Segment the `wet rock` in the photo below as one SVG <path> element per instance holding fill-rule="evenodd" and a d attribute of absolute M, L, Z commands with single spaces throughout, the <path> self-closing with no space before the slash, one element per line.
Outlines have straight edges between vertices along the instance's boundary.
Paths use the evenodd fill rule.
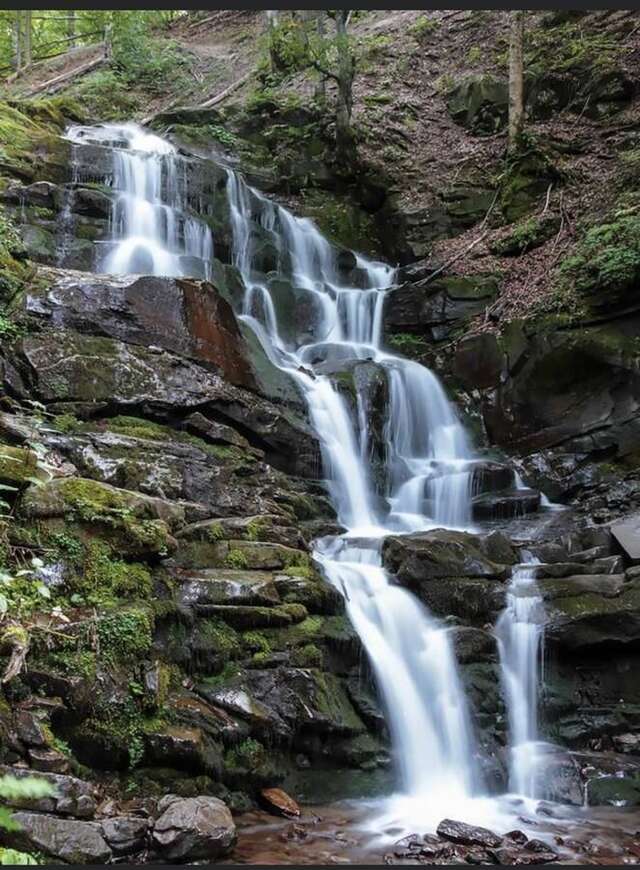
<path fill-rule="evenodd" d="M 407 585 L 419 584 L 440 578 L 494 578 L 504 575 L 502 567 L 491 561 L 483 552 L 481 539 L 477 536 L 464 532 L 437 529 L 432 531 L 400 536 L 391 536 L 386 539 L 383 548 L 383 557 L 385 565 L 396 574 L 399 581 Z"/>
<path fill-rule="evenodd" d="M 273 580 L 273 574 L 246 570 L 220 569 L 214 569 L 207 571 L 182 571 L 176 575 L 180 583 L 179 599 L 182 604 L 203 613 L 210 612 L 210 606 L 224 604 L 266 606 L 282 603 Z"/>
<path fill-rule="evenodd" d="M 265 450 L 267 461 L 283 470 L 314 478 L 319 476 L 320 456 L 317 441 L 306 424 L 289 409 L 284 410 L 257 396 L 235 386 L 199 363 L 156 348 L 130 344 L 101 336 L 82 335 L 71 331 L 45 330 L 22 340 L 20 350 L 21 364 L 33 380 L 33 386 L 26 397 L 36 394 L 45 404 L 64 405 L 63 409 L 90 408 L 93 416 L 101 407 L 116 406 L 122 409 L 141 406 L 165 415 L 171 409 L 182 415 L 195 408 L 224 419 L 227 424 L 252 433 L 252 441 Z"/>
<path fill-rule="evenodd" d="M 39 772 L 38 777 L 46 781 L 54 788 L 56 793 L 55 797 L 8 799 L 5 802 L 12 806 L 41 813 L 55 813 L 63 816 L 68 815 L 83 819 L 92 818 L 96 810 L 96 787 L 92 784 L 72 776 L 58 774 L 51 772 Z M 0 768 L 0 775 L 10 775 L 20 778 L 31 776 L 31 771 L 24 768 L 15 768 L 4 766 Z"/>
<path fill-rule="evenodd" d="M 27 294 L 25 301 L 26 311 L 40 319 L 85 333 L 110 337 L 127 343 L 159 347 L 202 363 L 221 375 L 230 383 L 249 388 L 256 386 L 232 309 L 211 284 L 192 280 L 151 276 L 135 276 L 119 277 L 63 272 L 59 277 L 53 269 L 51 287 L 39 295 Z"/>
<path fill-rule="evenodd" d="M 637 581 L 624 583 L 624 575 L 590 575 L 582 578 L 569 578 L 559 581 L 543 580 L 540 585 L 546 590 L 545 597 L 551 597 L 546 606 L 548 621 L 545 631 L 545 637 L 549 642 L 570 650 L 585 650 L 589 648 L 622 646 L 638 643 L 640 639 L 640 589 Z M 556 585 L 551 594 L 552 583 Z"/>
<path fill-rule="evenodd" d="M 459 663 L 464 664 L 477 661 L 488 661 L 495 657 L 496 651 L 496 642 L 494 636 L 488 632 L 481 629 L 469 626 L 459 626 L 450 629 L 449 634 L 452 640 L 454 652 Z"/>
<path fill-rule="evenodd" d="M 586 798 L 589 806 L 604 806 L 631 807 L 640 805 L 640 775 L 632 776 L 621 776 L 616 774 L 612 776 L 604 776 L 590 779 L 587 785 Z"/>
<path fill-rule="evenodd" d="M 629 733 L 625 733 L 612 736 L 613 746 L 617 752 L 632 754 L 640 754 L 640 735 Z"/>
<path fill-rule="evenodd" d="M 482 333 L 462 340 L 457 347 L 453 363 L 453 372 L 463 383 L 468 389 L 485 389 L 498 384 L 503 364 L 503 355 L 499 347 L 495 336 L 491 333 Z"/>
<path fill-rule="evenodd" d="M 523 488 L 499 492 L 483 493 L 472 498 L 472 510 L 474 519 L 480 520 L 497 519 L 506 519 L 537 511 L 540 504 L 540 492 Z"/>
<path fill-rule="evenodd" d="M 611 527 L 611 533 L 630 561 L 634 565 L 640 562 L 640 513 L 614 523 Z"/>
<path fill-rule="evenodd" d="M 64 774 L 68 773 L 70 769 L 70 764 L 69 760 L 64 754 L 51 749 L 30 749 L 28 753 L 30 762 L 33 769 L 40 771 Z"/>
<path fill-rule="evenodd" d="M 221 749 L 199 728 L 182 727 L 175 725 L 166 725 L 158 730 L 146 732 L 144 740 L 145 748 L 145 760 L 152 765 L 171 767 L 180 770 L 208 773 L 219 777 L 222 766 Z"/>
<path fill-rule="evenodd" d="M 493 848 L 499 846 L 502 842 L 502 838 L 490 830 L 479 826 L 470 825 L 459 821 L 448 819 L 444 819 L 438 826 L 436 832 L 440 837 L 462 845 L 481 846 L 489 848 Z"/>
<path fill-rule="evenodd" d="M 127 816 L 119 816 L 105 820 L 101 824 L 103 837 L 116 855 L 131 855 L 141 851 L 146 847 L 149 828 L 149 821 L 145 818 L 131 815 Z"/>
<path fill-rule="evenodd" d="M 281 815 L 288 818 L 297 818 L 302 814 L 299 805 L 285 792 L 278 788 L 261 789 L 260 796 L 262 801 L 266 806 L 269 811 L 277 815 Z"/>
<path fill-rule="evenodd" d="M 157 807 L 159 815 L 155 823 L 152 836 L 152 845 L 164 860 L 182 863 L 206 859 L 211 860 L 227 855 L 236 840 L 236 829 L 229 810 L 222 801 L 213 797 L 201 797 L 182 799 L 172 794 L 161 800 Z"/>
<path fill-rule="evenodd" d="M 14 725 L 18 738 L 25 744 L 30 747 L 45 747 L 47 743 L 41 723 L 35 715 L 29 710 L 19 710 L 14 717 Z"/>
<path fill-rule="evenodd" d="M 111 850 L 102 834 L 102 829 L 100 823 L 57 818 L 53 816 L 38 813 L 16 812 L 13 816 L 14 821 L 20 826 L 20 830 L 11 834 L 10 842 L 19 848 L 32 852 L 41 852 L 50 857 L 71 864 L 107 864 L 112 856 Z"/>

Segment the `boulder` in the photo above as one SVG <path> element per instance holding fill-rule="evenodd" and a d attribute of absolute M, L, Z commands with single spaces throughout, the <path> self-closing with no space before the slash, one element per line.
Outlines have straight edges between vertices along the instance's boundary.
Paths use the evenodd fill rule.
<path fill-rule="evenodd" d="M 53 813 L 63 816 L 71 816 L 83 819 L 93 818 L 97 805 L 97 790 L 93 784 L 82 780 L 76 777 L 50 772 L 39 772 L 37 776 L 51 785 L 55 791 L 55 796 L 40 798 L 26 798 L 6 799 L 6 803 L 17 808 L 42 813 Z M 32 775 L 30 769 L 2 766 L 0 770 L 0 775 L 10 775 L 19 778 L 27 777 Z"/>
<path fill-rule="evenodd" d="M 18 848 L 32 852 L 42 852 L 47 856 L 71 864 L 107 864 L 112 856 L 111 850 L 103 836 L 100 823 L 58 818 L 50 815 L 20 811 L 13 814 L 13 820 L 20 826 L 18 831 L 11 834 L 10 842 Z"/>
<path fill-rule="evenodd" d="M 276 788 L 261 789 L 260 796 L 261 800 L 268 810 L 276 815 L 280 815 L 286 818 L 297 818 L 302 814 L 299 805 L 285 792 L 282 789 Z"/>
<path fill-rule="evenodd" d="M 554 583 L 553 597 L 544 605 L 549 619 L 545 628 L 545 636 L 548 642 L 571 651 L 604 648 L 628 648 L 640 644 L 640 588 L 638 581 L 624 582 L 624 575 L 590 575 L 583 578 L 567 578 L 553 581 L 547 580 L 539 581 L 540 588 L 544 590 L 545 598 L 550 596 L 549 590 Z"/>
<path fill-rule="evenodd" d="M 611 532 L 616 541 L 632 565 L 640 564 L 640 513 L 634 515 L 614 523 L 611 526 Z"/>
<path fill-rule="evenodd" d="M 462 339 L 457 346 L 452 367 L 454 375 L 469 389 L 483 389 L 496 386 L 499 382 L 503 364 L 503 355 L 500 349 L 495 335 L 491 333 L 481 333 Z"/>
<path fill-rule="evenodd" d="M 24 396 L 37 395 L 44 403 L 62 406 L 61 410 L 90 407 L 92 415 L 106 407 L 132 408 L 141 406 L 165 414 L 172 411 L 181 415 L 197 407 L 202 411 L 206 408 L 217 418 L 252 435 L 252 441 L 265 450 L 267 461 L 284 470 L 315 478 L 320 472 L 319 445 L 307 426 L 289 409 L 279 407 L 226 381 L 219 375 L 200 364 L 157 348 L 124 343 L 110 338 L 57 330 L 44 330 L 21 340 L 20 346 L 21 363 L 34 385 Z"/>
<path fill-rule="evenodd" d="M 133 815 L 127 815 L 106 819 L 101 824 L 103 837 L 113 851 L 116 856 L 136 854 L 146 848 L 149 829 L 149 820 Z"/>
<path fill-rule="evenodd" d="M 489 75 L 474 75 L 467 76 L 453 87 L 447 96 L 447 108 L 453 120 L 479 134 L 494 134 L 503 128 L 506 122 L 508 113 L 508 90 L 506 80 Z"/>
<path fill-rule="evenodd" d="M 38 319 L 64 329 L 72 329 L 83 333 L 109 337 L 128 344 L 158 347 L 196 361 L 238 386 L 255 389 L 256 384 L 232 309 L 210 283 L 187 279 L 152 276 L 110 276 L 50 270 L 51 282 L 48 289 L 38 294 L 33 290 L 25 296 L 25 311 Z"/>
<path fill-rule="evenodd" d="M 212 569 L 197 572 L 191 571 L 181 571 L 175 576 L 180 582 L 179 599 L 182 604 L 203 613 L 207 612 L 211 605 L 221 605 L 225 604 L 263 606 L 268 607 L 275 604 L 280 604 L 281 600 L 273 580 L 273 573 L 228 569 Z"/>
<path fill-rule="evenodd" d="M 483 551 L 481 537 L 468 533 L 441 529 L 436 529 L 431 531 L 399 536 L 391 536 L 386 539 L 383 546 L 383 558 L 385 566 L 395 574 L 401 583 L 412 586 L 440 578 L 496 578 L 505 575 L 502 567 L 491 561 Z"/>
<path fill-rule="evenodd" d="M 442 838 L 465 845 L 476 845 L 489 848 L 500 846 L 503 838 L 488 829 L 483 827 L 470 825 L 466 823 L 449 819 L 443 819 L 438 826 L 436 832 Z"/>
<path fill-rule="evenodd" d="M 225 804 L 217 798 L 205 796 L 183 799 L 174 795 L 168 795 L 159 802 L 157 809 L 159 815 L 155 823 L 152 836 L 152 845 L 164 861 L 180 863 L 190 863 L 200 860 L 214 860 L 227 855 L 236 841 L 236 829 L 231 814 Z"/>

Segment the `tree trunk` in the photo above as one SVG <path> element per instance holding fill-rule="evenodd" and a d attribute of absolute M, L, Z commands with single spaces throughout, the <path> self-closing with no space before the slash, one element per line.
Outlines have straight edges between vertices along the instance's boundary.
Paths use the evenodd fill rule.
<path fill-rule="evenodd" d="M 323 101 L 326 99 L 326 80 L 324 74 L 319 71 L 315 89 L 315 99 Z M 318 40 L 321 44 L 324 40 L 325 34 L 324 20 L 326 12 L 322 10 L 315 13 L 316 31 Z"/>
<path fill-rule="evenodd" d="M 16 71 L 20 71 L 22 64 L 22 11 L 16 11 L 14 16 L 13 25 L 13 36 L 14 58 L 14 67 Z"/>
<path fill-rule="evenodd" d="M 76 15 L 75 10 L 70 10 L 67 15 L 67 34 L 69 41 L 70 48 L 73 48 L 75 46 L 76 38 Z"/>
<path fill-rule="evenodd" d="M 32 59 L 32 11 L 27 9 L 24 13 L 24 66 L 30 66 Z"/>
<path fill-rule="evenodd" d="M 524 124 L 524 81 L 523 58 L 524 28 L 524 10 L 510 11 L 509 76 L 509 108 L 508 131 L 508 148 L 511 152 L 517 148 Z"/>
<path fill-rule="evenodd" d="M 351 118 L 353 103 L 352 87 L 355 74 L 355 61 L 350 48 L 347 34 L 346 25 L 349 10 L 336 10 L 335 14 L 336 32 L 336 42 L 338 57 L 338 96 L 336 112 L 336 146 L 339 156 L 349 159 L 353 151 L 354 139 L 351 124 Z"/>

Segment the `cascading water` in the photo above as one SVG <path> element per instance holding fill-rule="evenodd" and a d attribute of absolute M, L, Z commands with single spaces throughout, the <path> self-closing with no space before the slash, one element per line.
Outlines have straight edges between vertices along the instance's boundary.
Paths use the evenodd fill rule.
<path fill-rule="evenodd" d="M 477 797 L 482 792 L 468 710 L 447 631 L 429 615 L 413 595 L 393 584 L 381 565 L 380 546 L 385 533 L 446 525 L 468 526 L 471 452 L 464 431 L 435 376 L 421 366 L 381 351 L 380 339 L 384 291 L 394 279 L 390 268 L 357 257 L 354 268 L 360 287 L 350 286 L 338 273 L 334 251 L 310 221 L 297 218 L 264 198 L 230 171 L 228 189 L 234 232 L 234 259 L 246 286 L 242 317 L 254 327 L 272 361 L 294 377 L 304 393 L 323 453 L 328 485 L 339 519 L 349 530 L 344 536 L 323 538 L 315 543 L 315 556 L 326 577 L 345 594 L 349 615 L 369 655 L 385 703 L 403 784 L 403 795 L 396 799 L 389 821 L 396 815 L 421 827 L 435 827 L 447 810 L 486 821 L 486 803 Z M 332 361 L 371 360 L 387 370 L 390 398 L 385 429 L 390 469 L 387 500 L 377 498 L 368 463 L 368 435 L 363 396 L 357 395 L 355 416 L 329 377 L 307 370 L 316 361 Z M 285 342 L 278 328 L 278 316 L 267 287 L 253 267 L 254 215 L 260 227 L 271 233 L 280 258 L 280 268 L 291 276 L 292 283 L 317 299 L 317 322 L 313 324 L 314 341 L 297 345 Z"/>
<path fill-rule="evenodd" d="M 74 143 L 90 144 L 108 148 L 112 159 L 111 186 L 118 193 L 113 202 L 111 220 L 112 241 L 99 265 L 100 270 L 114 274 L 139 273 L 172 276 L 210 277 L 213 254 L 213 241 L 210 228 L 206 223 L 188 212 L 186 166 L 171 143 L 132 124 L 93 127 L 73 126 L 66 135 Z"/>
<path fill-rule="evenodd" d="M 239 315 L 255 332 L 270 361 L 296 380 L 307 402 L 310 418 L 321 444 L 329 491 L 345 534 L 316 540 L 313 552 L 327 579 L 344 593 L 349 614 L 371 660 L 386 707 L 404 790 L 391 804 L 390 822 L 397 819 L 415 830 L 433 829 L 446 814 L 482 823 L 496 822 L 496 810 L 483 794 L 468 711 L 448 633 L 411 594 L 394 584 L 381 565 L 381 545 L 385 534 L 445 526 L 469 528 L 473 456 L 464 431 L 436 376 L 421 366 L 380 349 L 385 290 L 394 282 L 392 268 L 346 252 L 338 254 L 310 220 L 297 218 L 246 185 L 239 176 L 228 170 L 226 186 L 233 237 L 232 257 L 246 288 Z M 103 149 L 110 169 L 108 179 L 116 193 L 111 218 L 112 239 L 100 264 L 104 271 L 209 277 L 214 247 L 208 225 L 189 209 L 187 161 L 166 141 L 131 124 L 70 128 L 68 139 Z M 366 360 L 380 367 L 387 374 L 388 398 L 385 432 L 386 462 L 383 482 L 372 473 L 366 396 L 357 389 L 354 411 L 324 370 L 347 371 L 350 363 Z M 262 260 L 265 244 L 277 258 L 276 274 L 289 278 L 307 320 L 302 331 L 288 329 Z"/>
<path fill-rule="evenodd" d="M 538 562 L 525 551 L 525 563 L 514 567 L 507 597 L 507 604 L 496 626 L 502 676 L 507 703 L 510 733 L 509 783 L 512 792 L 532 798 L 536 797 L 536 778 L 539 749 L 537 718 L 539 667 L 543 620 L 543 602 L 535 583 L 535 566 Z"/>

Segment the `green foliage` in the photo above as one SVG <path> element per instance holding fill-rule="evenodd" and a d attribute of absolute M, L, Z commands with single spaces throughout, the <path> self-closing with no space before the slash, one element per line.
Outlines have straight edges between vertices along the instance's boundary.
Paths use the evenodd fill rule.
<path fill-rule="evenodd" d="M 423 357 L 427 350 L 427 345 L 424 339 L 420 336 L 409 333 L 395 333 L 387 337 L 387 342 L 392 349 L 411 359 Z"/>
<path fill-rule="evenodd" d="M 528 30 L 525 45 L 524 67 L 531 76 L 546 75 L 552 72 L 589 71 L 594 67 L 602 71 L 614 68 L 621 50 L 621 44 L 617 42 L 607 33 L 590 28 L 585 28 L 580 21 L 564 21 L 553 27 L 545 28 L 535 27 Z M 498 59 L 506 65 L 506 51 Z"/>
<path fill-rule="evenodd" d="M 241 550 L 237 549 L 230 549 L 225 558 L 225 566 L 231 569 L 246 569 L 248 565 L 247 555 Z"/>
<path fill-rule="evenodd" d="M 17 803 L 25 799 L 39 799 L 56 796 L 56 790 L 48 781 L 31 776 L 20 778 L 8 774 L 0 777 L 0 799 L 12 803 Z M 31 865 L 40 863 L 33 855 L 12 849 L 0 848 L 0 865 L 6 866 L 19 865 Z M 0 804 L 0 828 L 10 832 L 20 830 L 20 825 L 14 820 L 12 812 L 4 805 Z"/>
<path fill-rule="evenodd" d="M 22 288 L 32 269 L 24 263 L 25 249 L 16 225 L 2 207 L 0 207 L 0 300 L 9 300 Z M 5 312 L 0 312 L 0 339 L 14 339 L 18 333 L 18 328 Z M 0 159 L 2 156 L 2 138 L 0 138 Z"/>
<path fill-rule="evenodd" d="M 307 644 L 294 650 L 292 656 L 292 661 L 296 667 L 307 668 L 315 667 L 319 668 L 323 668 L 324 657 L 321 649 L 314 644 Z"/>
<path fill-rule="evenodd" d="M 267 754 L 264 746 L 257 740 L 250 738 L 240 743 L 238 746 L 231 749 L 225 754 L 225 767 L 233 770 L 254 771 L 260 767 L 267 759 Z"/>
<path fill-rule="evenodd" d="M 429 36 L 433 34 L 438 29 L 439 25 L 438 21 L 425 15 L 421 15 L 409 29 L 410 32 L 419 43 L 426 42 Z"/>
<path fill-rule="evenodd" d="M 124 76 L 112 69 L 97 71 L 81 80 L 70 88 L 69 92 L 83 107 L 85 111 L 93 117 L 106 121 L 124 119 L 129 117 L 140 108 L 140 98 L 132 93 Z"/>
<path fill-rule="evenodd" d="M 88 603 L 97 604 L 108 602 L 122 598 L 145 599 L 150 599 L 152 588 L 151 574 L 145 566 L 139 563 L 128 563 L 113 557 L 112 548 L 104 541 L 94 540 L 87 544 L 81 578 L 74 586 L 74 591 L 83 596 Z"/>
<path fill-rule="evenodd" d="M 152 645 L 153 620 L 149 611 L 138 608 L 129 608 L 101 618 L 97 624 L 97 635 L 99 647 L 99 656 L 104 662 L 112 666 L 134 662 L 138 662 L 148 656 Z"/>
<path fill-rule="evenodd" d="M 517 224 L 509 233 L 490 245 L 490 250 L 499 255 L 515 255 L 524 253 L 542 244 L 557 233 L 560 222 L 558 218 L 550 216 L 544 218 L 532 217 Z"/>
<path fill-rule="evenodd" d="M 640 214 L 637 209 L 614 212 L 607 222 L 590 227 L 577 244 L 573 253 L 561 262 L 558 271 L 558 284 L 560 288 L 572 288 L 581 295 L 589 297 L 592 302 L 621 301 L 630 294 L 636 293 L 640 279 Z"/>

